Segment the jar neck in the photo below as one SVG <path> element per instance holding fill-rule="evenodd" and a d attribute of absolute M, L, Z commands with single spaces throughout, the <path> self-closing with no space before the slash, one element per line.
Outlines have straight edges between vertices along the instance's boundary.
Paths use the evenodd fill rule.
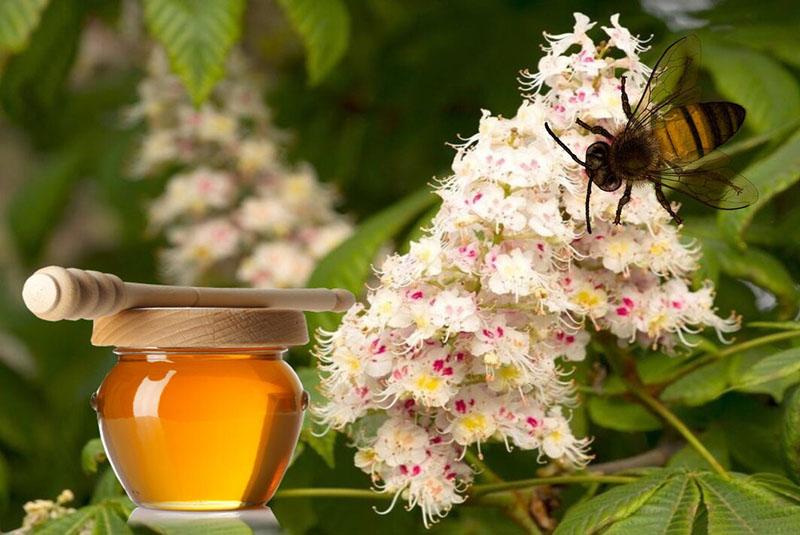
<path fill-rule="evenodd" d="M 203 347 L 193 348 L 144 348 L 116 347 L 113 352 L 122 360 L 142 360 L 153 361 L 194 359 L 199 360 L 208 360 L 225 359 L 230 360 L 251 359 L 282 360 L 287 351 L 287 347 L 256 347 L 234 348 L 230 347 L 220 348 Z"/>

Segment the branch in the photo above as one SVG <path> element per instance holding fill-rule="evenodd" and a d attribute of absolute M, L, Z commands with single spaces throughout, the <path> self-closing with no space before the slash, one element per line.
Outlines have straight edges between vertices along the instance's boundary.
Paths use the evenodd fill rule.
<path fill-rule="evenodd" d="M 637 455 L 622 459 L 615 460 L 604 463 L 593 464 L 588 467 L 590 473 L 603 474 L 611 474 L 628 471 L 632 469 L 665 465 L 670 458 L 683 446 L 682 442 L 677 441 L 675 442 L 667 442 L 651 450 Z"/>
<path fill-rule="evenodd" d="M 630 476 L 619 476 L 596 474 L 579 474 L 577 475 L 544 477 L 498 483 L 478 485 L 473 486 L 470 493 L 473 498 L 477 498 L 484 495 L 530 488 L 545 485 L 584 483 L 601 483 L 622 484 L 634 482 L 638 478 Z"/>

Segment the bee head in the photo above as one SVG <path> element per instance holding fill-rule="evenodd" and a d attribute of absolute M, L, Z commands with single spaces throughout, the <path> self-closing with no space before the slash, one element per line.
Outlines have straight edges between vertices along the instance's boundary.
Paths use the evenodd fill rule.
<path fill-rule="evenodd" d="M 585 158 L 586 162 L 585 166 L 589 178 L 601 189 L 605 191 L 616 191 L 622 184 L 622 180 L 613 173 L 609 164 L 610 145 L 602 140 L 591 144 L 587 149 Z"/>

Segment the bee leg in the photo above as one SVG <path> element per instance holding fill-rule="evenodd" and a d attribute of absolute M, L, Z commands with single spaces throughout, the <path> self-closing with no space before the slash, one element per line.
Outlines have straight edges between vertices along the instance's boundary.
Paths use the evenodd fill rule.
<path fill-rule="evenodd" d="M 622 107 L 627 119 L 632 121 L 633 115 L 626 90 L 625 83 L 626 85 L 626 77 L 622 75 L 621 80 L 621 93 Z"/>
<path fill-rule="evenodd" d="M 590 234 L 592 233 L 591 226 L 590 201 L 591 192 L 592 186 L 592 181 L 590 177 L 587 186 L 587 192 L 585 200 L 585 214 L 587 233 Z"/>
<path fill-rule="evenodd" d="M 596 135 L 602 135 L 608 139 L 613 141 L 614 137 L 610 132 L 603 127 L 598 125 L 594 126 L 591 126 L 579 119 L 576 119 L 576 123 L 592 133 Z"/>
<path fill-rule="evenodd" d="M 655 188 L 655 192 L 657 199 L 661 205 L 670 215 L 677 224 L 681 224 L 682 220 L 673 210 L 670 204 L 663 191 L 661 183 L 656 181 L 654 184 Z"/>
<path fill-rule="evenodd" d="M 624 191 L 623 195 L 619 200 L 617 208 L 615 217 L 614 224 L 618 225 L 622 223 L 620 220 L 622 211 L 624 206 L 630 201 L 633 184 L 632 182 L 628 182 Z"/>

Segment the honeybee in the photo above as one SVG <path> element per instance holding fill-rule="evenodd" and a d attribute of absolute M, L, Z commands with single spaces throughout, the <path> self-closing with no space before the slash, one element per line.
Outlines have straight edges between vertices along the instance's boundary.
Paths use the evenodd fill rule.
<path fill-rule="evenodd" d="M 548 123 L 544 125 L 547 132 L 577 163 L 584 167 L 589 178 L 585 204 L 587 232 L 591 234 L 590 201 L 592 183 L 604 191 L 615 191 L 625 184 L 625 190 L 618 203 L 614 223 L 619 224 L 623 208 L 630 201 L 633 184 L 646 180 L 653 184 L 657 200 L 679 225 L 683 220 L 673 211 L 663 191 L 664 187 L 684 193 L 713 208 L 731 210 L 743 208 L 753 203 L 759 195 L 752 182 L 728 169 L 728 157 L 714 150 L 730 139 L 739 129 L 745 119 L 745 108 L 732 102 L 700 102 L 696 84 L 699 68 L 700 44 L 697 36 L 691 35 L 677 40 L 667 48 L 656 63 L 636 105 L 631 107 L 625 87 L 625 77 L 621 77 L 621 104 L 628 121 L 623 129 L 613 134 L 601 125 L 591 126 L 579 119 L 576 123 L 594 134 L 602 136 L 608 141 L 596 141 L 587 148 L 584 161 L 580 160 L 551 129 Z"/>

